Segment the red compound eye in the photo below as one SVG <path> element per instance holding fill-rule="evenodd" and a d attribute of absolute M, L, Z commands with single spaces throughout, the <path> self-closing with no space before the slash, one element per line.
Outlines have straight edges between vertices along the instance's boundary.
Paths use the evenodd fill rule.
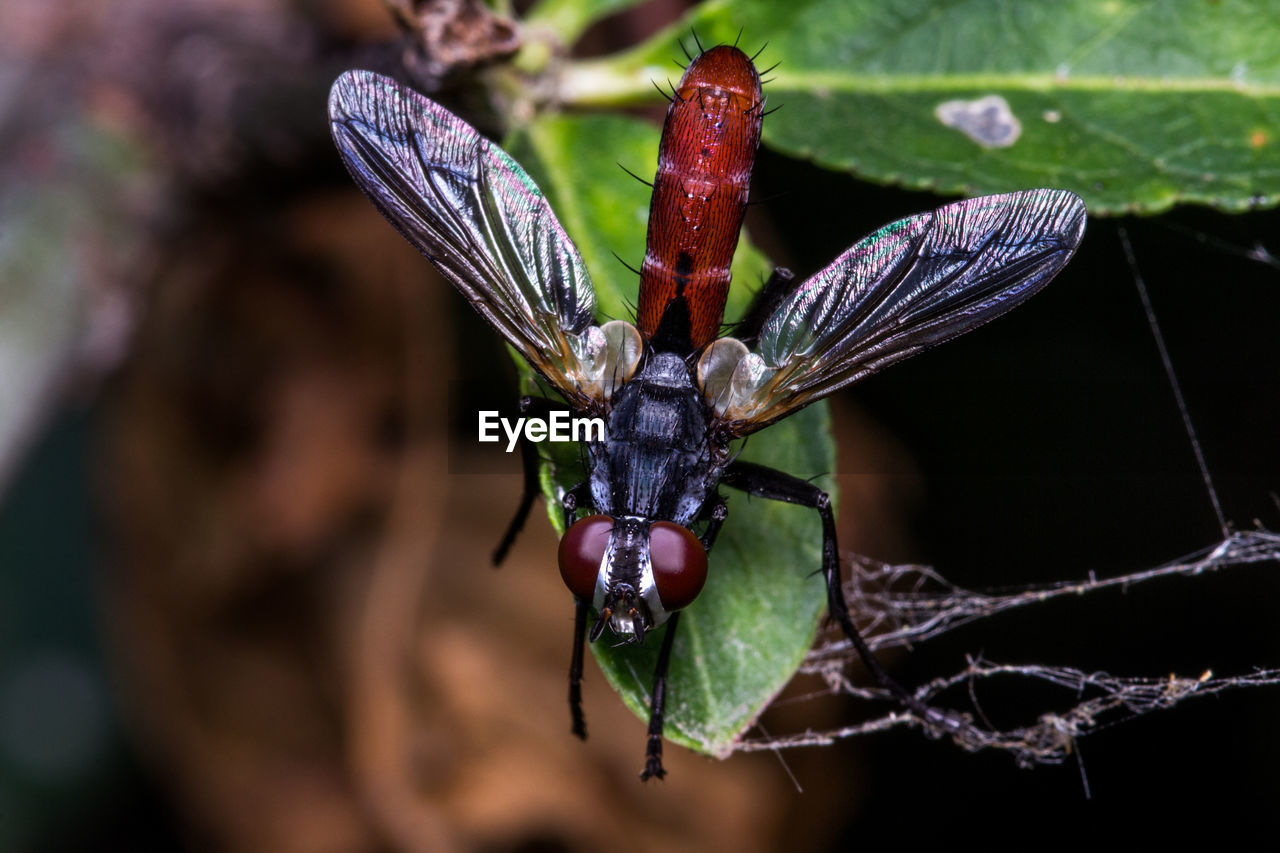
<path fill-rule="evenodd" d="M 656 587 L 663 607 L 670 611 L 678 610 L 690 605 L 700 592 L 705 582 L 707 573 L 707 554 L 702 544 L 692 532 L 681 525 L 665 521 L 653 522 L 650 528 L 650 560 Z"/>
<path fill-rule="evenodd" d="M 614 523 L 612 518 L 604 515 L 591 515 L 578 520 L 567 530 L 560 543 L 558 553 L 559 568 L 564 583 L 577 597 L 589 600 L 593 598 L 600 565 L 603 559 Z"/>

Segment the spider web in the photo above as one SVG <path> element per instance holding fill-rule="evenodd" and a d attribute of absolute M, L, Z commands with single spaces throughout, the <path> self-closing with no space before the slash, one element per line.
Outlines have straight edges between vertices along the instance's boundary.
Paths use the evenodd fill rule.
<path fill-rule="evenodd" d="M 919 727 L 934 737 L 943 732 L 965 750 L 997 749 L 1010 753 L 1020 767 L 1062 763 L 1074 750 L 1075 741 L 1106 726 L 1178 705 L 1192 698 L 1212 696 L 1231 690 L 1280 685 L 1280 668 L 1260 668 L 1224 676 L 1211 671 L 1125 678 L 1107 672 L 1033 663 L 1003 663 L 968 655 L 964 669 L 921 685 L 913 694 L 930 708 L 947 708 L 941 696 L 964 690 L 974 713 L 942 712 L 954 725 L 940 726 L 938 717 L 927 720 L 898 702 L 885 687 L 855 683 L 851 673 L 860 670 L 857 653 L 841 633 L 824 636 L 807 655 L 798 672 L 819 679 L 825 688 L 796 698 L 802 701 L 820 695 L 843 695 L 882 701 L 892 709 L 883 715 L 838 728 L 778 736 L 764 735 L 742 739 L 735 750 L 747 752 L 829 745 L 836 741 L 902 726 Z M 1196 577 L 1229 568 L 1265 563 L 1280 566 L 1280 534 L 1264 529 L 1233 531 L 1225 516 L 1128 237 L 1122 227 L 1119 236 L 1159 354 L 1223 537 L 1218 542 L 1162 565 L 1112 577 L 1098 577 L 1091 571 L 1081 580 L 1027 586 L 991 593 L 969 590 L 952 583 L 928 565 L 894 565 L 847 553 L 844 594 L 872 651 L 919 646 L 964 625 L 1015 609 L 1117 588 L 1121 590 L 1176 576 Z M 1016 679 L 1047 685 L 1063 693 L 1065 709 L 1045 711 L 1030 725 L 1000 728 L 988 721 L 977 700 L 977 685 L 999 679 Z M 1260 245 L 1246 251 L 1201 234 L 1200 241 L 1269 266 L 1280 268 L 1274 256 Z"/>
<path fill-rule="evenodd" d="M 1264 530 L 1234 532 L 1215 545 L 1158 567 L 1120 576 L 1028 586 L 1002 594 L 988 594 L 959 588 L 925 565 L 892 565 L 852 554 L 854 579 L 845 584 L 845 593 L 853 612 L 869 615 L 860 626 L 873 651 L 918 645 L 968 623 L 1014 609 L 1118 587 L 1123 589 L 1171 576 L 1194 576 L 1231 567 L 1280 561 L 1280 535 Z M 963 671 L 927 683 L 914 692 L 928 704 L 947 691 L 964 686 L 972 697 L 976 683 L 1006 676 L 1044 681 L 1071 694 L 1075 705 L 1062 712 L 1046 712 L 1032 725 L 1001 730 L 990 726 L 970 725 L 951 735 L 961 747 L 972 750 L 995 748 L 1010 752 L 1021 766 L 1062 763 L 1078 738 L 1105 725 L 1176 705 L 1192 697 L 1213 695 L 1231 689 L 1280 684 L 1280 667 L 1222 677 L 1206 673 L 1157 677 L 1119 677 L 1103 672 L 1037 664 L 1004 664 L 970 656 Z M 856 685 L 849 676 L 850 664 L 857 656 L 847 639 L 822 640 L 807 656 L 798 672 L 822 678 L 828 693 L 891 701 L 892 697 L 885 688 Z M 832 730 L 743 740 L 736 748 L 745 752 L 821 745 L 902 725 L 930 726 L 908 709 L 895 706 L 893 711 L 877 718 Z"/>

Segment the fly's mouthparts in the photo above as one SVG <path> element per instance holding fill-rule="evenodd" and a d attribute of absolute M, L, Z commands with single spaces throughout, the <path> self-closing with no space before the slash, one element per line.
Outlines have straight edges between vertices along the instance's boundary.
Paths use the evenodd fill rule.
<path fill-rule="evenodd" d="M 618 583 L 606 592 L 599 608 L 598 616 L 589 631 L 587 638 L 589 642 L 596 642 L 608 625 L 623 645 L 637 645 L 642 643 L 647 633 L 654 625 L 654 620 L 646 604 L 634 587 L 626 583 Z"/>

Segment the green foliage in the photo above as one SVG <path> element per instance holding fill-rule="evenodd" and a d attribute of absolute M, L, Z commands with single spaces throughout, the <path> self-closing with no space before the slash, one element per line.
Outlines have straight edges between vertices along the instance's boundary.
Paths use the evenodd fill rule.
<path fill-rule="evenodd" d="M 1178 202 L 1198 202 L 1231 211 L 1280 204 L 1280 6 L 1265 0 L 1154 3 L 1122 0 L 1029 3 L 1012 0 L 960 0 L 952 3 L 815 0 L 775 3 L 729 0 L 702 4 L 683 21 L 630 51 L 606 59 L 580 63 L 566 75 L 566 97 L 585 103 L 627 103 L 650 99 L 651 80 L 670 76 L 670 59 L 695 30 L 705 45 L 740 38 L 749 51 L 768 41 L 758 61 L 765 67 L 778 63 L 765 94 L 784 109 L 764 126 L 765 145 L 875 181 L 974 195 L 1043 186 L 1074 190 L 1095 214 L 1161 211 Z M 1010 144 L 992 148 L 939 119 L 939 107 L 950 102 L 969 102 L 998 95 L 1021 127 Z"/>

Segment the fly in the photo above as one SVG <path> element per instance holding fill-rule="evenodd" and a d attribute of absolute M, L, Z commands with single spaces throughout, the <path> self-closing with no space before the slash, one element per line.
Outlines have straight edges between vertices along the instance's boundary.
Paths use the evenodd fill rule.
<path fill-rule="evenodd" d="M 393 225 L 436 266 L 578 416 L 605 418 L 606 436 L 587 443 L 588 478 L 562 496 L 568 528 L 559 545 L 559 568 L 576 606 L 569 694 L 573 733 L 586 738 L 580 688 L 585 638 L 595 642 L 607 628 L 622 641 L 640 643 L 651 630 L 669 621 L 654 675 L 643 779 L 663 776 L 662 737 L 667 667 L 681 611 L 696 599 L 706 579 L 708 555 L 729 512 L 719 487 L 813 508 L 823 521 L 822 567 L 830 612 L 877 678 L 903 703 L 943 732 L 969 724 L 963 716 L 925 706 L 880 668 L 853 623 L 841 587 L 834 517 L 828 494 L 804 479 L 734 458 L 732 443 L 868 375 L 995 318 L 1037 293 L 1067 262 L 1083 237 L 1086 211 L 1080 199 L 1068 191 L 1039 189 L 965 200 L 892 223 L 855 244 L 816 275 L 797 284 L 787 270 L 775 270 L 732 336 L 718 337 L 764 109 L 759 72 L 737 47 L 718 46 L 694 58 L 674 91 L 661 140 L 635 324 L 619 320 L 596 324 L 594 290 L 578 252 L 535 184 L 511 157 L 439 105 L 383 76 L 364 71 L 346 71 L 333 85 L 329 105 L 332 134 L 352 177 Z M 525 445 L 525 496 L 494 557 L 500 562 L 526 519 L 537 491 L 536 455 Z M 541 398 L 525 398 L 526 412 L 563 406 Z"/>

